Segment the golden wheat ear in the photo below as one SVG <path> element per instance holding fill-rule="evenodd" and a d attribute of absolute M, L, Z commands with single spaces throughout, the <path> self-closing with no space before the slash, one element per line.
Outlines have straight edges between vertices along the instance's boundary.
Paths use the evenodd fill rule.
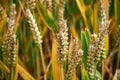
<path fill-rule="evenodd" d="M 83 52 L 81 48 L 80 47 L 79 42 L 78 44 L 78 39 L 76 38 L 72 40 L 72 47 L 70 53 L 68 55 L 68 68 L 65 79 L 68 80 L 72 80 L 73 74 L 75 71 L 77 65 L 82 63 L 82 58 Z"/>
<path fill-rule="evenodd" d="M 2 45 L 3 49 L 4 56 L 7 56 L 8 58 L 8 62 L 10 65 L 11 66 L 15 66 L 16 64 L 16 58 L 17 44 L 16 40 L 15 27 L 15 19 L 16 15 L 15 4 L 11 4 L 13 5 L 11 6 L 9 15 L 8 26 L 7 35 L 6 33 L 5 40 L 3 42 L 3 47 Z"/>
<path fill-rule="evenodd" d="M 58 47 L 58 59 L 59 63 L 63 63 L 66 59 L 66 56 L 68 52 L 68 43 L 69 45 L 68 40 L 68 33 L 67 20 L 65 20 L 63 16 L 64 14 L 64 4 L 62 4 L 66 2 L 63 1 L 63 3 L 61 1 L 58 5 L 58 10 L 59 8 L 58 13 L 58 25 L 60 28 L 59 32 L 57 33 Z"/>
<path fill-rule="evenodd" d="M 42 42 L 42 37 L 37 25 L 37 24 L 29 8 L 28 10 L 27 8 L 26 13 L 28 17 L 28 23 L 30 24 L 30 28 L 32 32 L 32 34 L 36 44 L 37 44 L 39 47 Z"/>
<path fill-rule="evenodd" d="M 87 67 L 88 74 L 90 79 L 94 79 L 94 72 L 96 64 L 95 57 L 96 59 L 96 52 L 97 52 L 96 48 L 97 44 L 96 46 L 97 39 L 98 39 L 96 34 L 92 34 L 91 37 L 91 43 L 88 50 L 88 54 Z"/>
<path fill-rule="evenodd" d="M 98 48 L 97 52 L 99 56 L 98 56 L 97 60 L 98 58 L 98 62 L 100 58 L 100 60 L 107 58 L 105 56 L 105 37 L 107 34 L 109 30 L 109 25 L 110 23 L 106 16 L 105 9 L 103 4 L 103 0 L 98 0 L 97 4 L 98 3 L 99 10 L 98 8 L 99 16 L 99 23 L 98 21 L 99 26 L 99 30 L 98 39 L 98 43 L 97 41 Z"/>

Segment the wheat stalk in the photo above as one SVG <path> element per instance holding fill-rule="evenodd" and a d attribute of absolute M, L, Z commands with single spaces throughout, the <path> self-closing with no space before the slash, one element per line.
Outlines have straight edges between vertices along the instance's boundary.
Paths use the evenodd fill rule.
<path fill-rule="evenodd" d="M 29 8 L 28 10 L 27 8 L 26 13 L 28 16 L 28 22 L 30 25 L 30 29 L 31 29 L 34 40 L 38 47 L 39 47 L 40 51 L 41 58 L 43 67 L 43 71 L 45 72 L 46 67 L 44 59 L 44 57 L 42 49 L 42 37 L 39 30 L 38 29 L 37 23 L 36 22 Z M 46 76 L 43 78 L 46 80 Z M 39 74 L 38 73 L 38 75 L 39 75 Z"/>
<path fill-rule="evenodd" d="M 15 30 L 15 22 L 16 18 L 15 20 L 16 16 L 16 10 L 15 9 L 16 5 L 14 4 L 12 4 L 10 8 L 9 17 L 8 23 L 8 27 L 7 34 L 5 36 L 5 40 L 3 42 L 2 48 L 4 55 L 3 54 L 4 58 L 3 59 L 6 64 L 5 59 L 6 61 L 6 57 L 10 68 L 10 80 L 14 80 L 16 78 L 14 76 L 16 68 L 17 56 L 17 44 Z"/>
<path fill-rule="evenodd" d="M 94 79 L 95 75 L 94 77 L 94 72 L 96 64 L 101 61 L 105 59 L 106 58 L 105 53 L 105 36 L 108 32 L 109 25 L 109 21 L 107 20 L 105 10 L 103 5 L 102 0 L 99 0 L 97 1 L 99 9 L 98 12 L 99 10 L 99 24 L 98 22 L 99 26 L 99 30 L 98 37 L 97 38 L 93 38 L 93 39 L 89 47 L 88 58 L 87 66 L 88 64 L 87 68 L 90 79 Z"/>

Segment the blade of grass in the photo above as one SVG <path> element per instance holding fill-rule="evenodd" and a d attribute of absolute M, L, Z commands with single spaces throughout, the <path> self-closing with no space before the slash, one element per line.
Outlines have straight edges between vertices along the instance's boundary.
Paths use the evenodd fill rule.
<path fill-rule="evenodd" d="M 84 20 L 86 27 L 87 25 L 87 19 L 85 13 L 85 5 L 80 3 L 80 1 L 78 0 L 76 0 L 76 2 L 81 13 Z"/>
<path fill-rule="evenodd" d="M 81 80 L 89 80 L 89 78 L 87 72 L 83 66 L 81 68 Z"/>
<path fill-rule="evenodd" d="M 51 13 L 45 9 L 45 8 L 41 2 L 40 0 L 39 1 L 39 9 L 37 6 L 38 10 L 38 11 L 41 16 L 41 17 L 48 27 L 48 28 L 56 33 L 57 33 L 59 29 L 57 25 L 54 20 L 54 18 L 53 18 Z"/>
<path fill-rule="evenodd" d="M 90 37 L 89 32 L 85 31 L 82 31 L 81 34 L 81 38 L 83 53 L 84 51 L 83 58 L 83 62 L 86 69 L 87 63 L 88 50 L 90 42 Z"/>
<path fill-rule="evenodd" d="M 44 73 L 45 73 L 46 68 L 46 64 L 45 64 L 43 52 L 42 45 L 40 45 L 40 53 L 42 62 Z M 46 80 L 47 78 L 47 76 L 44 76 L 44 79 Z"/>
<path fill-rule="evenodd" d="M 10 71 L 8 67 L 0 60 L 0 69 L 4 69 L 5 72 L 10 73 Z"/>
<path fill-rule="evenodd" d="M 25 69 L 21 66 L 18 64 L 17 63 L 18 71 L 18 72 L 24 80 L 36 80 L 25 70 L 27 69 Z"/>

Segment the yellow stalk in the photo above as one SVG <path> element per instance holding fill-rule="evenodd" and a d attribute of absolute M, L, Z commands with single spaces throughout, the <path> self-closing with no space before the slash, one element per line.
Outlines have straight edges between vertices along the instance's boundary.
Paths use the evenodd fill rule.
<path fill-rule="evenodd" d="M 98 12 L 97 14 L 98 10 L 98 7 L 96 3 L 94 5 L 93 16 L 93 20 L 94 32 L 97 33 L 98 33 L 98 16 L 97 18 Z"/>
<path fill-rule="evenodd" d="M 57 43 L 54 37 L 52 44 L 52 61 L 53 75 L 53 80 L 64 80 L 64 74 L 63 71 L 64 73 L 63 69 L 63 65 L 58 63 L 58 58 L 57 47 Z"/>
<path fill-rule="evenodd" d="M 70 29 L 71 32 L 73 37 L 78 36 L 77 32 L 74 26 L 71 26 Z"/>
<path fill-rule="evenodd" d="M 76 71 L 76 69 L 73 74 L 72 80 L 77 80 Z"/>
<path fill-rule="evenodd" d="M 106 57 L 108 55 L 109 47 L 109 35 L 107 35 L 109 34 L 105 35 L 105 47 L 106 51 L 105 53 Z"/>

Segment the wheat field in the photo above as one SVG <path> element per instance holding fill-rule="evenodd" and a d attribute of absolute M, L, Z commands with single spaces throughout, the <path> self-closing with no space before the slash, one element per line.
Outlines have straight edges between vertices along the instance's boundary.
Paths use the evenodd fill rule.
<path fill-rule="evenodd" d="M 120 80 L 120 0 L 0 0 L 0 80 Z"/>

